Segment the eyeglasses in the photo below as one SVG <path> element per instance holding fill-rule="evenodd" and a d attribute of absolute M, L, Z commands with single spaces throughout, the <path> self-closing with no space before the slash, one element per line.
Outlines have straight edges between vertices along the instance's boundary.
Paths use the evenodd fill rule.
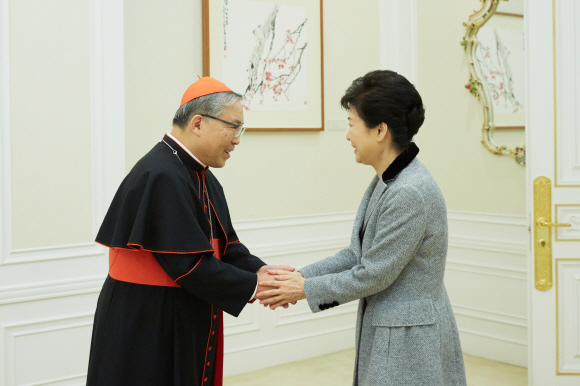
<path fill-rule="evenodd" d="M 227 124 L 231 126 L 231 128 L 235 129 L 234 136 L 235 137 L 241 137 L 245 131 L 245 127 L 242 125 L 235 124 L 218 118 L 211 116 L 203 114 L 200 114 L 201 116 L 211 118 Z"/>

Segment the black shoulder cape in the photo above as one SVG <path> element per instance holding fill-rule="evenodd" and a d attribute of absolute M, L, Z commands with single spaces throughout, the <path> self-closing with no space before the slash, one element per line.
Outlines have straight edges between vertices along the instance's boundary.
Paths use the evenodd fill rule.
<path fill-rule="evenodd" d="M 237 239 L 232 229 L 226 229 L 230 224 L 225 197 L 217 179 L 205 168 L 191 157 L 172 138 L 166 137 L 159 143 L 136 164 L 122 182 L 109 208 L 95 241 L 111 248 L 123 248 L 142 249 L 154 252 L 177 253 L 191 253 L 204 252 L 213 250 L 210 241 L 210 228 L 200 196 L 201 179 L 206 177 L 209 194 L 227 243 Z M 167 144 L 175 149 L 179 158 L 175 155 Z"/>

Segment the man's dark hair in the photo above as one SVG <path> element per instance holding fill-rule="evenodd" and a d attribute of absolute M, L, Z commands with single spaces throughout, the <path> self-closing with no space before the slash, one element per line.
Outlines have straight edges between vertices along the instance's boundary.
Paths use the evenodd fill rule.
<path fill-rule="evenodd" d="M 226 91 L 205 95 L 192 100 L 186 103 L 177 110 L 173 119 L 173 125 L 177 126 L 184 129 L 190 121 L 194 115 L 201 114 L 217 117 L 222 114 L 227 107 L 242 99 L 241 95 L 231 91 Z"/>
<path fill-rule="evenodd" d="M 393 143 L 398 150 L 403 150 L 407 148 L 423 123 L 425 118 L 425 112 L 420 95 L 413 85 L 403 76 L 388 70 L 376 70 L 354 80 L 341 99 L 341 106 L 347 110 L 354 108 L 359 116 L 368 128 L 374 128 L 383 122 L 387 125 L 393 139 Z"/>

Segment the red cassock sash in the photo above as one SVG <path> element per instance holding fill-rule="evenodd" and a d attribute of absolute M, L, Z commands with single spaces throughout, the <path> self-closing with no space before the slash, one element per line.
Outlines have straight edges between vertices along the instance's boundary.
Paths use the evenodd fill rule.
<path fill-rule="evenodd" d="M 173 287 L 180 287 L 162 268 L 156 260 L 150 251 L 119 248 L 109 248 L 109 276 L 113 279 L 131 283 L 149 285 Z M 217 348 L 214 367 L 214 386 L 223 386 L 223 355 L 224 351 L 223 340 L 223 311 L 219 309 L 219 328 L 217 342 Z M 217 259 L 221 260 L 220 239 L 212 239 L 212 245 L 214 249 L 214 254 Z"/>

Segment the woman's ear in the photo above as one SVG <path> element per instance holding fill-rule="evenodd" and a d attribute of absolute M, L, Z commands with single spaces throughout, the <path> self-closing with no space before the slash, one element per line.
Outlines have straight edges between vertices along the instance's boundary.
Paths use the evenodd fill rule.
<path fill-rule="evenodd" d="M 380 123 L 378 127 L 377 138 L 378 142 L 382 142 L 386 139 L 390 137 L 390 135 L 387 124 L 383 122 L 381 123 Z"/>

